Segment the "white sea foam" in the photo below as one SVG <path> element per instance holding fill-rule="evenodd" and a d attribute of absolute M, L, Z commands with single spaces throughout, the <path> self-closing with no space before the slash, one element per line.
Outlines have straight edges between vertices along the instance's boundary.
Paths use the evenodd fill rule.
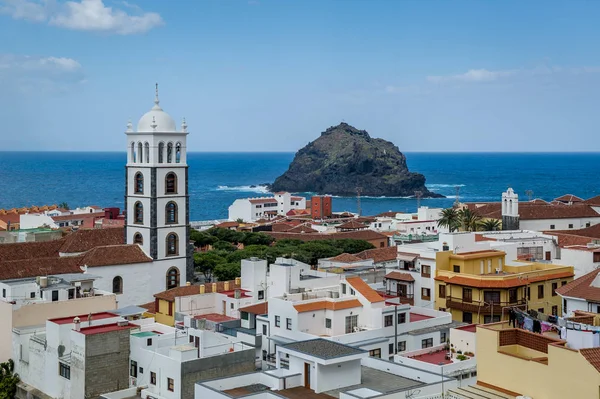
<path fill-rule="evenodd" d="M 269 193 L 269 192 L 266 186 L 262 185 L 258 185 L 252 186 L 248 185 L 238 186 L 233 186 L 219 185 L 217 188 L 218 191 L 224 191 L 247 192 L 253 192 L 265 194 Z"/>
<path fill-rule="evenodd" d="M 457 186 L 460 187 L 465 187 L 465 184 L 426 184 L 426 187 L 431 190 L 441 188 L 453 188 Z"/>

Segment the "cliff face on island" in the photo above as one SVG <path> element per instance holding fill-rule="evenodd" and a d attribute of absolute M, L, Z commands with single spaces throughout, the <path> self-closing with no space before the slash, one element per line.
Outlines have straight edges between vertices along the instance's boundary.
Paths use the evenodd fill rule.
<path fill-rule="evenodd" d="M 421 191 L 423 197 L 443 197 L 425 188 L 425 178 L 422 174 L 410 172 L 406 164 L 406 158 L 393 143 L 382 139 L 372 139 L 366 131 L 357 129 L 345 123 L 329 128 L 318 138 L 297 152 L 294 159 L 285 173 L 276 179 L 270 187 L 272 191 L 307 192 L 347 196 L 356 196 L 357 187 L 361 188 L 361 195 L 372 196 L 414 196 L 416 191 Z"/>

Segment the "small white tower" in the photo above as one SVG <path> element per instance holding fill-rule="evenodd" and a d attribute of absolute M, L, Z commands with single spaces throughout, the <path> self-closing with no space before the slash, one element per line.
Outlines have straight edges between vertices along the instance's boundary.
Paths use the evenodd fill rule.
<path fill-rule="evenodd" d="M 519 217 L 518 204 L 519 206 L 518 194 L 516 194 L 512 188 L 508 188 L 507 191 L 502 193 L 502 230 L 519 230 Z"/>
<path fill-rule="evenodd" d="M 131 244 L 139 244 L 153 260 L 153 270 L 166 269 L 157 278 L 167 281 L 165 289 L 185 284 L 190 255 L 188 250 L 189 236 L 189 225 L 188 170 L 186 154 L 187 123 L 183 122 L 181 130 L 177 130 L 175 120 L 160 107 L 157 83 L 153 108 L 141 117 L 135 131 L 130 121 L 126 130 L 128 155 L 126 169 L 126 243 Z"/>

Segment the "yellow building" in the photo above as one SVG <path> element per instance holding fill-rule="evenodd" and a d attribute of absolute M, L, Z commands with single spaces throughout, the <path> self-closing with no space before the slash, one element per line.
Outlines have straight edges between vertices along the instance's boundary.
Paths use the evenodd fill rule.
<path fill-rule="evenodd" d="M 506 252 L 494 250 L 455 253 L 451 251 L 437 252 L 436 257 L 436 267 L 435 284 L 436 294 L 435 309 L 444 310 L 451 313 L 454 320 L 470 323 L 490 323 L 508 319 L 507 309 L 512 306 L 518 306 L 522 309 L 532 309 L 547 314 L 560 315 L 561 301 L 555 290 L 573 279 L 574 273 L 573 267 L 542 263 L 516 261 L 507 266 L 505 260 Z"/>
<path fill-rule="evenodd" d="M 476 338 L 478 385 L 504 393 L 515 397 L 521 395 L 535 399 L 598 398 L 600 386 L 600 348 L 594 348 L 575 350 L 567 348 L 564 341 L 545 335 L 535 334 L 525 330 L 509 328 L 508 323 L 497 323 L 477 326 Z"/>

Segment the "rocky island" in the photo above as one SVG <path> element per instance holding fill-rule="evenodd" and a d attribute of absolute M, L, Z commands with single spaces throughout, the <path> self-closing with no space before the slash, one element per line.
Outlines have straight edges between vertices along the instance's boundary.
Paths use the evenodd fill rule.
<path fill-rule="evenodd" d="M 359 130 L 348 124 L 342 123 L 323 132 L 321 136 L 297 152 L 287 171 L 276 179 L 270 187 L 271 191 L 306 192 L 345 196 L 356 196 L 358 186 L 361 190 L 361 195 L 372 196 L 399 196 L 403 197 L 414 196 L 418 190 L 423 198 L 444 197 L 428 190 L 425 186 L 425 178 L 422 174 L 409 172 L 405 157 L 393 143 L 382 139 L 372 138 L 365 130 Z"/>

